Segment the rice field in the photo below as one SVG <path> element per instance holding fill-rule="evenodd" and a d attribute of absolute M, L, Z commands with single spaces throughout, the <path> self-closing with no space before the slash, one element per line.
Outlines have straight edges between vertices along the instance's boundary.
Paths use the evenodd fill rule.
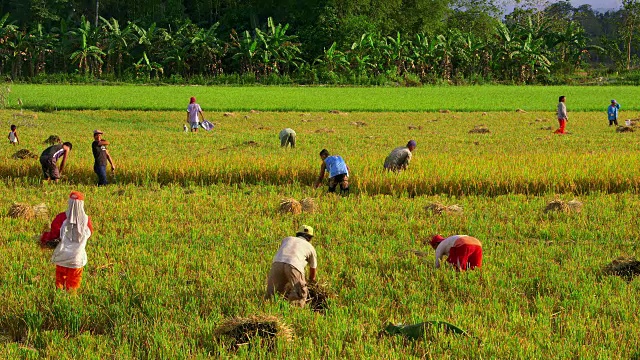
<path fill-rule="evenodd" d="M 557 123 L 551 111 L 453 111 L 448 113 L 403 111 L 355 112 L 332 114 L 325 111 L 254 112 L 231 107 L 232 115 L 203 108 L 216 127 L 212 132 L 183 133 L 184 111 L 67 110 L 45 113 L 11 110 L 0 111 L 0 119 L 18 124 L 21 146 L 0 146 L 0 254 L 4 260 L 0 280 L 0 358 L 87 358 L 148 359 L 221 358 L 471 358 L 531 359 L 539 358 L 632 359 L 640 357 L 639 280 L 604 274 L 605 266 L 620 256 L 639 258 L 640 219 L 638 132 L 620 133 L 608 127 L 604 111 L 572 113 L 569 105 L 569 135 L 553 136 Z M 284 301 L 263 301 L 266 277 L 281 238 L 293 234 L 300 224 L 313 225 L 319 261 L 318 279 L 334 293 L 324 314 L 291 307 Z M 37 247 L 37 237 L 55 214 L 64 210 L 71 189 L 86 193 L 86 209 L 96 229 L 87 246 L 89 262 L 77 297 L 55 290 L 51 251 Z M 474 235 L 484 243 L 483 269 L 465 273 L 433 269 L 434 253 L 425 241 L 434 233 Z M 61 184 L 41 184 L 38 160 L 11 158 L 22 147 L 40 155 L 50 134 L 74 144 Z M 289 332 L 272 342 L 255 338 L 236 346 L 217 336 L 230 318 L 275 317 Z M 311 187 L 320 167 L 319 151 L 323 148 L 344 157 L 351 170 L 351 195 L 345 199 Z M 92 129 L 103 129 L 117 168 L 113 185 L 96 188 L 90 145 Z M 380 333 L 388 323 L 416 324 L 426 321 L 444 321 L 467 331 L 470 337 L 436 331 L 417 341 Z M 382 172 L 382 164 L 389 151 L 413 138 L 419 143 L 409 170 L 399 175 Z M 17 219 L 7 216 L 14 202 L 48 205 L 50 218 Z M 318 209 L 295 215 L 279 211 L 282 198 L 313 198 Z M 297 149 L 280 149 L 277 133 L 286 126 L 298 132 Z M 581 211 L 544 211 L 554 199 L 581 201 Z M 458 206 L 462 210 L 437 212 L 429 209 L 435 203 Z M 468 133 L 480 124 L 491 132 L 483 134 Z M 639 117 L 637 111 L 623 111 L 622 119 Z"/>

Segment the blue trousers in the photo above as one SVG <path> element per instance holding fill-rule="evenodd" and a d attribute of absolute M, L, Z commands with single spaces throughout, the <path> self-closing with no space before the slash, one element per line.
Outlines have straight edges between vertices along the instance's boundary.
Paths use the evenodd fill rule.
<path fill-rule="evenodd" d="M 108 181 L 107 180 L 107 175 L 106 166 L 94 165 L 94 171 L 97 175 L 98 177 L 98 186 L 102 186 L 107 185 Z"/>

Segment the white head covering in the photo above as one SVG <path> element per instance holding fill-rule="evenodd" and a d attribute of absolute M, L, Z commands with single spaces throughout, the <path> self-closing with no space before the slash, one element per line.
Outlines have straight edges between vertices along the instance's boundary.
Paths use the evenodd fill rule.
<path fill-rule="evenodd" d="M 73 192 L 68 201 L 68 207 L 65 212 L 67 218 L 63 223 L 61 227 L 60 237 L 61 241 L 54 251 L 51 261 L 58 265 L 70 268 L 80 268 L 87 264 L 87 258 L 85 249 L 87 240 L 91 235 L 91 231 L 88 225 L 89 219 L 84 210 L 84 203 L 82 194 Z"/>

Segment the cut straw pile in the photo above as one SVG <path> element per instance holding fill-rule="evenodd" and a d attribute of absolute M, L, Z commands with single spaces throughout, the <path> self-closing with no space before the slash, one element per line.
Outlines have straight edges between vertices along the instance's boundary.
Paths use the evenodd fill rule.
<path fill-rule="evenodd" d="M 22 149 L 18 151 L 12 156 L 15 159 L 37 159 L 38 157 L 38 155 L 34 153 L 27 149 Z"/>
<path fill-rule="evenodd" d="M 619 126 L 616 128 L 616 132 L 620 133 L 629 132 L 634 132 L 634 128 L 631 126 Z"/>
<path fill-rule="evenodd" d="M 580 212 L 582 209 L 583 203 L 575 199 L 568 202 L 558 199 L 554 199 L 548 203 L 544 210 L 545 213 L 550 211 L 567 212 L 565 213 L 572 212 Z"/>
<path fill-rule="evenodd" d="M 241 346 L 248 345 L 253 338 L 258 337 L 269 347 L 274 346 L 277 339 L 282 339 L 289 342 L 292 338 L 292 330 L 279 320 L 276 316 L 253 316 L 246 318 L 236 317 L 225 320 L 215 331 L 215 336 L 224 342 L 227 342 L 232 349 L 237 349 Z"/>
<path fill-rule="evenodd" d="M 445 205 L 440 203 L 435 202 L 429 204 L 424 208 L 429 211 L 430 211 L 435 214 L 449 213 L 453 213 L 457 214 L 462 213 L 463 209 L 461 206 L 456 204 L 448 206 Z"/>
<path fill-rule="evenodd" d="M 307 302 L 312 310 L 318 312 L 324 312 L 328 309 L 328 305 L 327 300 L 334 296 L 329 290 L 327 284 L 312 283 L 307 285 L 309 294 L 308 297 Z"/>
<path fill-rule="evenodd" d="M 43 203 L 33 206 L 23 203 L 13 203 L 9 209 L 8 216 L 12 218 L 22 218 L 28 220 L 35 218 L 44 218 L 48 217 L 48 212 L 46 204 Z"/>
<path fill-rule="evenodd" d="M 474 133 L 483 134 L 490 133 L 490 130 L 486 127 L 483 125 L 476 125 L 474 128 L 469 131 L 469 133 Z"/>
<path fill-rule="evenodd" d="M 317 209 L 315 202 L 312 198 L 305 198 L 298 202 L 295 198 L 285 198 L 281 200 L 279 208 L 280 213 L 286 214 L 287 213 L 291 213 L 295 215 L 301 214 L 302 212 L 311 213 L 315 212 Z"/>
<path fill-rule="evenodd" d="M 61 141 L 60 137 L 56 135 L 51 135 L 46 139 L 45 139 L 43 143 L 45 144 L 52 145 L 60 143 Z"/>
<path fill-rule="evenodd" d="M 608 275 L 614 275 L 619 276 L 630 282 L 635 276 L 640 275 L 640 262 L 634 258 L 626 257 L 619 257 L 613 261 L 604 268 L 604 273 Z"/>

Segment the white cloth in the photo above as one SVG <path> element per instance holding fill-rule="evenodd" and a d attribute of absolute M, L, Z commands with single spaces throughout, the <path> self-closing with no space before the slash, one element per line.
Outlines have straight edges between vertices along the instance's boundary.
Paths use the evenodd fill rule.
<path fill-rule="evenodd" d="M 468 235 L 455 235 L 447 238 L 439 243 L 438 247 L 436 248 L 436 252 L 435 267 L 438 268 L 440 267 L 440 261 L 442 257 L 449 255 L 451 249 L 459 238 L 467 236 Z"/>
<path fill-rule="evenodd" d="M 9 138 L 10 143 L 17 143 L 17 138 L 16 134 L 12 131 L 11 131 L 8 136 Z"/>
<path fill-rule="evenodd" d="M 200 105 L 196 103 L 191 103 L 193 104 L 189 104 L 187 110 L 189 118 L 189 122 L 193 124 L 193 123 L 197 123 L 199 122 L 199 118 L 198 113 L 202 111 Z"/>
<path fill-rule="evenodd" d="M 87 240 L 91 235 L 91 231 L 88 226 L 88 217 L 84 210 L 84 201 L 80 200 L 69 199 L 68 204 L 68 208 L 66 211 L 67 219 L 62 223 L 60 234 L 60 242 L 55 249 L 52 256 L 51 261 L 57 265 L 69 268 L 81 268 L 85 266 L 87 262 L 87 255 L 85 249 Z"/>
<path fill-rule="evenodd" d="M 557 118 L 560 119 L 567 119 L 567 111 L 565 103 L 561 102 L 559 102 L 557 110 Z"/>
<path fill-rule="evenodd" d="M 317 254 L 310 242 L 303 238 L 297 237 L 287 237 L 282 240 L 279 250 L 273 259 L 273 262 L 280 262 L 292 265 L 304 275 L 305 273 L 305 267 L 308 263 L 310 268 L 314 269 L 317 268 Z"/>

